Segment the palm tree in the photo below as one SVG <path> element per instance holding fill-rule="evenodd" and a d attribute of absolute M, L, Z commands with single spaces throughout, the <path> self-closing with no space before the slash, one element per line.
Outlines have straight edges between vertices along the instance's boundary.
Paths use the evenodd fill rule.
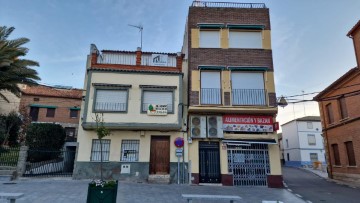
<path fill-rule="evenodd" d="M 0 26 L 0 90 L 6 90 L 16 95 L 16 96 L 20 96 L 21 91 L 17 84 L 37 85 L 37 80 L 40 80 L 37 71 L 29 67 L 32 66 L 39 66 L 39 63 L 35 61 L 19 58 L 26 55 L 28 51 L 28 48 L 22 46 L 31 40 L 24 38 L 19 38 L 10 40 L 6 38 L 8 38 L 15 28 L 13 27 Z M 0 98 L 1 96 L 5 101 L 9 102 L 7 98 L 2 94 L 0 92 Z"/>

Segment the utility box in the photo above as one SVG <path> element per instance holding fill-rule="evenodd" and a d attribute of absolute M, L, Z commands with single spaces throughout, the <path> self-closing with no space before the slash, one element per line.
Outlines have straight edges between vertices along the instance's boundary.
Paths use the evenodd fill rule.
<path fill-rule="evenodd" d="M 122 164 L 121 167 L 121 174 L 130 174 L 130 164 Z"/>

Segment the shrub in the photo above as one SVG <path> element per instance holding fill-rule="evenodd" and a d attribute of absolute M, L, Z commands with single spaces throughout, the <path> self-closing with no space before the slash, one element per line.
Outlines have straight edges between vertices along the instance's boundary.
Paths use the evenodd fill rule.
<path fill-rule="evenodd" d="M 60 149 L 64 146 L 66 134 L 64 129 L 61 125 L 57 124 L 47 123 L 32 123 L 29 127 L 27 131 L 26 140 L 26 145 L 29 146 L 28 160 L 32 162 L 36 162 L 40 161 L 51 160 L 59 157 L 60 153 Z"/>
<path fill-rule="evenodd" d="M 11 112 L 7 115 L 0 115 L 0 144 L 5 144 L 11 146 L 18 146 L 18 141 L 17 143 L 20 127 L 22 123 L 21 119 L 18 113 L 14 112 Z"/>

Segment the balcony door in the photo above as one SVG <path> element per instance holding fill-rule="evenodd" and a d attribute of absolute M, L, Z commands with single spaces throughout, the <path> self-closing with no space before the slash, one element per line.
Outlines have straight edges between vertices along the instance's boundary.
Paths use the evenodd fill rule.
<path fill-rule="evenodd" d="M 215 104 L 221 104 L 221 83 L 220 81 L 221 75 L 219 71 L 202 71 L 201 74 L 201 104 L 210 104 L 208 105 Z"/>
<path fill-rule="evenodd" d="M 266 104 L 264 84 L 264 79 L 263 72 L 231 72 L 232 94 L 232 105 L 247 105 L 251 106 L 256 105 L 262 105 L 262 106 Z"/>

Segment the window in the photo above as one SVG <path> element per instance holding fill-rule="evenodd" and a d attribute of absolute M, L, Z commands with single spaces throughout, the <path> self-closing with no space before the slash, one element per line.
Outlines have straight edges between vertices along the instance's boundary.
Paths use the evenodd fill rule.
<path fill-rule="evenodd" d="M 318 161 L 318 154 L 316 153 L 310 153 L 310 161 L 313 162 Z"/>
<path fill-rule="evenodd" d="M 313 129 L 313 123 L 311 122 L 307 122 L 307 128 L 309 129 Z"/>
<path fill-rule="evenodd" d="M 173 96 L 173 91 L 162 91 L 161 89 L 157 90 L 153 89 L 155 90 L 145 90 L 143 91 L 142 106 L 142 112 L 147 112 L 148 108 L 150 104 L 167 105 L 167 112 L 170 113 L 174 113 Z"/>
<path fill-rule="evenodd" d="M 235 105 L 265 105 L 265 97 L 264 82 L 263 73 L 261 72 L 232 72 L 231 74 L 232 96 L 232 104 Z"/>
<path fill-rule="evenodd" d="M 229 47 L 232 48 L 245 48 L 262 49 L 262 33 L 260 32 L 252 32 L 230 31 L 229 34 Z"/>
<path fill-rule="evenodd" d="M 39 108 L 40 107 L 30 107 L 30 116 L 32 121 L 37 121 L 38 120 Z"/>
<path fill-rule="evenodd" d="M 332 108 L 331 102 L 330 104 L 327 104 L 326 107 L 328 122 L 328 124 L 332 124 L 334 121 L 333 113 Z"/>
<path fill-rule="evenodd" d="M 290 161 L 290 156 L 288 152 L 287 155 L 287 161 Z"/>
<path fill-rule="evenodd" d="M 70 118 L 77 118 L 78 116 L 78 114 L 79 110 L 75 109 L 70 109 Z"/>
<path fill-rule="evenodd" d="M 339 152 L 338 145 L 339 144 L 333 144 L 331 145 L 333 152 L 335 165 L 339 166 L 341 165 Z"/>
<path fill-rule="evenodd" d="M 356 164 L 355 155 L 353 147 L 353 142 L 351 141 L 347 141 L 349 142 L 345 142 L 346 150 L 347 151 L 348 163 L 349 166 L 356 166 Z"/>
<path fill-rule="evenodd" d="M 316 139 L 314 134 L 309 134 L 307 135 L 308 139 L 308 144 L 311 145 L 316 145 Z"/>
<path fill-rule="evenodd" d="M 54 117 L 55 115 L 55 108 L 47 108 L 46 118 L 47 117 Z"/>
<path fill-rule="evenodd" d="M 121 161 L 138 161 L 139 157 L 139 140 L 122 140 L 121 149 Z"/>
<path fill-rule="evenodd" d="M 65 127 L 66 136 L 66 140 L 67 142 L 71 142 L 76 141 L 76 128 L 72 127 Z"/>
<path fill-rule="evenodd" d="M 96 92 L 96 97 L 95 101 L 94 110 L 98 112 L 126 112 L 127 110 L 128 90 L 110 89 L 97 89 Z"/>
<path fill-rule="evenodd" d="M 343 119 L 348 117 L 348 113 L 346 103 L 345 97 L 341 97 L 339 100 L 340 112 L 342 120 Z"/>
<path fill-rule="evenodd" d="M 93 139 L 92 142 L 91 159 L 91 161 L 101 161 L 101 149 L 100 140 L 98 139 Z M 110 140 L 108 139 L 103 139 L 101 140 L 102 146 L 102 157 L 103 161 L 109 161 L 110 147 Z"/>
<path fill-rule="evenodd" d="M 199 46 L 202 48 L 220 48 L 220 32 L 217 30 L 201 30 L 200 33 L 200 42 Z"/>
<path fill-rule="evenodd" d="M 286 148 L 289 148 L 289 143 L 287 138 L 286 141 Z"/>
<path fill-rule="evenodd" d="M 221 83 L 220 81 L 221 75 L 219 71 L 201 71 L 201 104 L 221 104 Z"/>

